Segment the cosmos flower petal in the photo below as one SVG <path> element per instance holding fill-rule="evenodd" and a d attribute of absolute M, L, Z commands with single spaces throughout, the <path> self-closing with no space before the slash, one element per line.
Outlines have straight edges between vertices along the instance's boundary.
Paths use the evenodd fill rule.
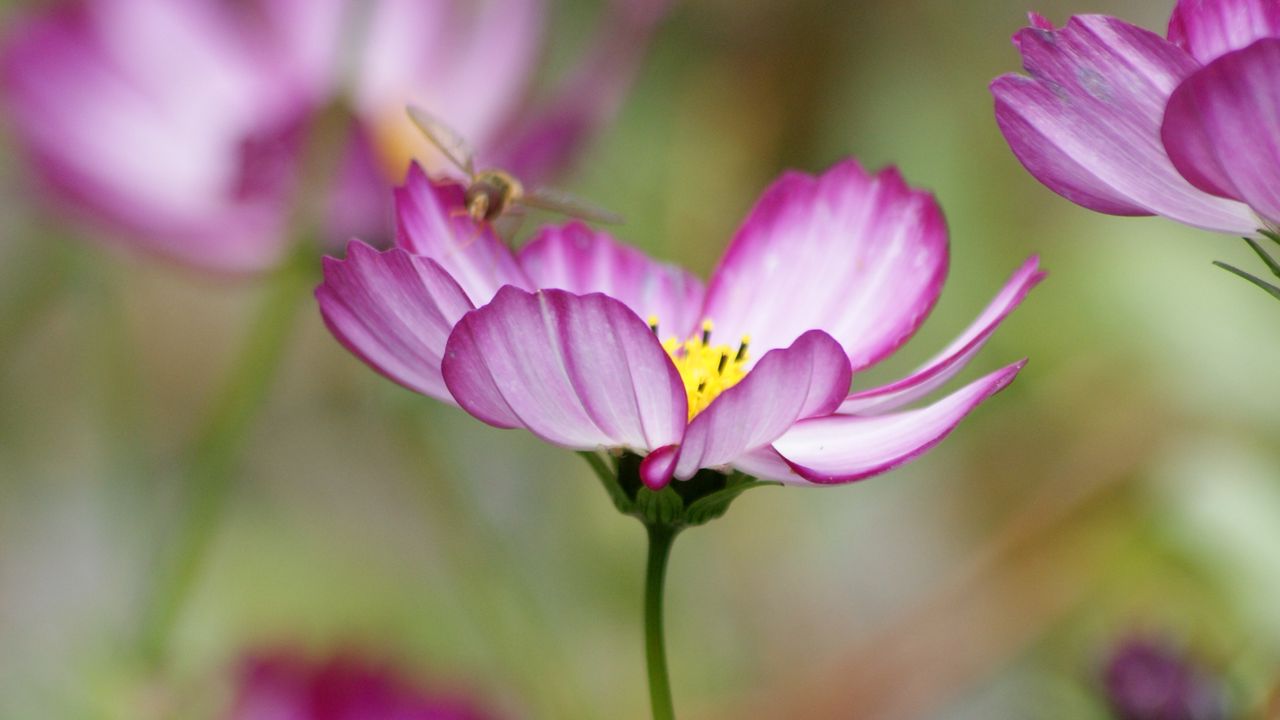
<path fill-rule="evenodd" d="M 10 21 L 0 51 L 0 88 L 9 126 L 63 213 L 91 223 L 113 237 L 169 258 L 215 271 L 252 273 L 273 265 L 284 250 L 285 200 L 291 182 L 272 159 L 247 168 L 238 162 L 246 147 L 270 145 L 275 155 L 290 156 L 296 151 L 288 126 L 298 109 L 273 72 L 273 65 L 235 34 L 230 18 L 217 7 L 199 3 L 161 3 L 121 0 L 113 2 L 58 7 L 48 13 Z M 202 91 L 184 96 L 174 90 L 197 83 Z"/>
<path fill-rule="evenodd" d="M 1272 0 L 1179 0 L 1171 18 L 1168 30 L 1168 39 L 1185 49 L 1201 63 L 1207 63 L 1231 51 L 1243 48 L 1262 38 L 1280 37 L 1280 4 Z"/>
<path fill-rule="evenodd" d="M 770 350 L 738 384 L 726 390 L 692 420 L 685 434 L 675 472 L 677 478 L 686 479 L 702 468 L 728 465 L 745 452 L 770 444 L 799 420 L 832 413 L 847 394 L 851 379 L 850 365 L 842 347 L 826 332 L 814 330 L 802 334 L 789 348 Z"/>
<path fill-rule="evenodd" d="M 1206 191 L 1245 202 L 1263 217 L 1275 223 L 1280 222 L 1280 39 L 1263 39 L 1245 48 L 1222 56 L 1188 78 L 1171 96 L 1163 128 L 1163 137 L 1173 162 L 1190 181 Z"/>
<path fill-rule="evenodd" d="M 444 380 L 460 406 L 486 423 L 500 427 L 524 427 L 550 443 L 577 450 L 624 447 L 643 452 L 679 442 L 686 424 L 687 408 L 683 386 L 676 369 L 646 324 L 623 303 L 601 294 L 578 295 L 555 289 L 531 293 L 508 286 L 499 291 L 491 303 L 464 316 L 449 338 L 443 365 Z"/>
<path fill-rule="evenodd" d="M 848 414 L 877 414 L 896 409 L 924 397 L 944 384 L 961 371 L 980 350 L 1005 318 L 1020 304 L 1030 290 L 1046 276 L 1039 268 L 1039 259 L 1033 255 L 1011 277 L 997 295 L 972 324 L 946 348 L 907 377 L 884 386 L 852 393 L 841 405 L 838 412 Z"/>
<path fill-rule="evenodd" d="M 349 350 L 381 374 L 413 390 L 447 402 L 454 402 L 445 386 L 440 369 L 446 342 L 455 323 L 473 307 L 461 288 L 441 266 L 429 258 L 418 257 L 397 248 L 380 253 L 359 240 L 349 243 L 346 260 L 324 257 L 324 281 L 315 292 L 323 318 L 333 335 Z"/>
<path fill-rule="evenodd" d="M 543 228 L 519 253 L 519 262 L 535 287 L 564 289 L 577 294 L 601 292 L 626 304 L 641 318 L 657 317 L 660 323 L 660 336 L 684 337 L 692 332 L 699 318 L 704 291 L 701 281 L 690 273 L 676 266 L 655 261 L 636 249 L 620 244 L 606 232 L 594 230 L 579 221 L 567 225 Z"/>
<path fill-rule="evenodd" d="M 641 463 L 639 473 L 642 482 L 648 487 L 654 490 L 659 490 L 669 483 L 675 471 L 675 467 L 680 455 L 680 446 L 673 444 L 658 448 L 648 454 Z"/>
<path fill-rule="evenodd" d="M 800 422 L 773 443 L 773 447 L 797 474 L 814 483 L 829 484 L 852 482 L 893 469 L 921 455 L 945 438 L 961 420 L 986 399 L 1008 385 L 1026 362 L 1021 361 L 990 374 L 926 407 L 877 416 L 831 415 Z"/>
<path fill-rule="evenodd" d="M 750 451 L 736 458 L 732 464 L 733 468 L 748 475 L 760 480 L 780 482 L 786 484 L 806 486 L 812 487 L 813 483 L 796 473 L 782 456 L 770 445 Z"/>
<path fill-rule="evenodd" d="M 1114 18 L 1102 16 L 1076 16 L 1061 30 L 1025 28 L 1015 38 L 1029 76 L 1005 75 L 992 82 L 997 121 L 1013 152 L 1033 176 L 1057 193 L 1089 209 L 1117 215 L 1157 214 L 1201 228 L 1230 232 L 1251 231 L 1255 223 L 1246 206 L 1207 194 L 1187 182 L 1174 168 L 1159 138 L 1164 106 L 1175 87 L 1197 67 L 1196 61 L 1175 45 L 1150 32 Z"/>
<path fill-rule="evenodd" d="M 871 176 L 852 158 L 815 177 L 790 171 L 768 188 L 736 235 L 710 282 L 704 316 L 714 321 L 717 335 L 732 338 L 749 335 L 757 352 L 787 346 L 808 329 L 822 329 L 842 344 L 856 372 L 889 355 L 915 332 L 935 303 L 948 266 L 947 234 L 942 214 L 932 195 L 909 188 L 894 168 Z"/>
<path fill-rule="evenodd" d="M 323 94 L 342 90 L 342 53 L 335 52 L 335 48 L 342 48 L 343 32 L 350 30 L 349 15 L 351 4 L 348 0 L 256 0 L 258 14 L 251 16 L 266 27 L 274 44 L 282 51 L 278 53 L 283 70 L 302 91 L 312 98 L 321 98 Z"/>
<path fill-rule="evenodd" d="M 455 183 L 431 181 L 418 164 L 414 162 L 403 186 L 396 189 L 395 198 L 398 223 L 397 244 L 412 253 L 431 258 L 453 277 L 477 306 L 487 303 L 502 286 L 531 287 L 511 252 L 495 234 L 490 223 L 474 223 L 466 213 L 463 187 Z"/>
<path fill-rule="evenodd" d="M 366 126 L 378 137 L 383 169 L 399 179 L 410 156 L 426 164 L 432 174 L 460 174 L 414 127 L 404 111 L 411 104 L 427 109 L 462 137 L 476 154 L 475 162 L 482 167 L 505 167 L 495 162 L 491 154 L 507 134 L 525 126 L 520 112 L 545 36 L 545 21 L 549 14 L 545 0 L 431 0 L 381 0 L 375 3 L 354 4 L 366 30 L 360 38 L 361 51 L 352 101 Z"/>

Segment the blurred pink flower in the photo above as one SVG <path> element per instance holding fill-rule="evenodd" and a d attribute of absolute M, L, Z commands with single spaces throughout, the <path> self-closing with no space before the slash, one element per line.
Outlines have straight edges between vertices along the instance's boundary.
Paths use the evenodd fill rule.
<path fill-rule="evenodd" d="M 478 709 L 474 702 L 460 696 L 424 692 L 407 681 L 390 666 L 376 663 L 352 654 L 338 654 L 318 662 L 290 652 L 278 651 L 253 655 L 244 662 L 239 674 L 236 696 L 229 720 L 488 720 L 495 717 Z"/>
<path fill-rule="evenodd" d="M 0 52 L 0 90 L 13 133 L 45 184 L 66 210 L 144 248 L 196 266 L 231 272 L 260 270 L 277 262 L 288 239 L 305 140 L 320 111 L 338 104 L 352 116 L 336 177 L 323 179 L 330 197 L 326 227 L 331 238 L 381 234 L 392 212 L 383 199 L 414 158 L 440 170 L 440 161 L 404 116 L 409 102 L 429 109 L 474 143 L 483 163 L 506 164 L 535 182 L 563 166 L 587 136 L 616 110 L 663 7 L 652 0 L 615 0 L 578 73 L 570 75 L 539 104 L 531 105 L 527 96 L 544 42 L 545 0 L 376 0 L 252 0 L 240 4 L 210 0 L 73 0 L 9 24 Z"/>
<path fill-rule="evenodd" d="M 325 280 L 317 290 L 320 309 L 333 335 L 374 369 L 410 389 L 458 405 L 489 425 L 524 428 L 548 442 L 571 449 L 624 448 L 646 456 L 640 476 L 653 489 L 691 477 L 701 468 L 733 468 L 760 478 L 800 484 L 848 482 L 889 470 L 914 458 L 942 440 L 972 409 L 1013 380 L 1023 361 L 1004 367 L 929 405 L 904 410 L 957 374 L 1042 276 L 1035 257 L 1028 260 L 966 331 L 934 358 L 900 381 L 850 394 L 850 376 L 886 358 L 914 334 L 936 302 L 948 267 L 947 234 L 941 212 L 931 195 L 909 188 L 893 168 L 872 176 L 849 159 L 818 177 L 788 172 L 767 190 L 739 230 L 707 286 L 680 268 L 662 264 L 580 223 L 544 228 L 515 255 L 488 229 L 459 216 L 462 187 L 431 182 L 417 166 L 397 193 L 398 247 L 382 253 L 353 240 L 345 260 L 325 259 Z"/>
<path fill-rule="evenodd" d="M 1097 15 L 1076 16 L 1058 30 L 1038 15 L 1014 39 L 1030 77 L 1010 74 L 993 81 L 997 121 L 1014 153 L 1033 175 L 1052 190 L 1089 209 L 1117 215 L 1161 215 L 1183 223 L 1212 230 L 1246 235 L 1280 225 L 1280 3 L 1275 0 L 1178 0 L 1165 38 L 1112 17 Z"/>

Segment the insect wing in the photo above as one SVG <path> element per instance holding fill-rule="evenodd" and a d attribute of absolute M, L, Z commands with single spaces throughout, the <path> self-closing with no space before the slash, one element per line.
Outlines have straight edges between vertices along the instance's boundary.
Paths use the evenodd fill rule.
<path fill-rule="evenodd" d="M 528 207 L 549 211 L 594 222 L 609 224 L 623 224 L 623 217 L 565 192 L 542 188 L 525 193 L 518 202 Z"/>
<path fill-rule="evenodd" d="M 426 111 L 416 106 L 410 105 L 406 109 L 411 121 L 446 158 L 470 177 L 475 175 L 473 152 L 465 140 L 446 124 Z"/>

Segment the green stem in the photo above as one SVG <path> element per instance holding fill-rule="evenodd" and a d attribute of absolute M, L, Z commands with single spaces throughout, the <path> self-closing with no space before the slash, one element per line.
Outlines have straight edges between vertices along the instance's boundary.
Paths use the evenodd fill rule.
<path fill-rule="evenodd" d="M 664 582 L 670 551 L 678 530 L 668 525 L 648 524 L 648 556 L 645 585 L 644 616 L 646 653 L 652 713 L 654 720 L 673 720 L 675 716 L 665 652 L 663 617 Z"/>
<path fill-rule="evenodd" d="M 281 361 L 296 318 L 309 294 L 315 255 L 309 243 L 299 243 L 299 249 L 272 277 L 243 349 L 194 444 L 189 451 L 187 462 L 187 495 L 184 499 L 185 515 L 180 524 L 171 560 L 157 580 L 142 629 L 142 648 L 144 660 L 153 666 L 162 663 L 169 637 L 205 559 L 232 484 L 235 469 L 252 424 Z"/>
<path fill-rule="evenodd" d="M 4 278 L 5 293 L 0 304 L 0 369 L 4 369 L 13 354 L 22 347 L 27 334 L 47 319 L 48 314 L 70 287 L 76 264 L 76 257 L 66 248 L 62 238 L 58 237 L 40 246 L 23 248 L 17 252 L 22 266 L 6 274 Z"/>

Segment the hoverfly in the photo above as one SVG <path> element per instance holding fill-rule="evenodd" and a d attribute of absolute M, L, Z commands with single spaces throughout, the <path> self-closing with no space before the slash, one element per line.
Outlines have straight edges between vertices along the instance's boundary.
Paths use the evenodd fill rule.
<path fill-rule="evenodd" d="M 493 222 L 517 206 L 548 211 L 589 221 L 617 225 L 623 221 L 621 217 L 568 194 L 544 188 L 530 189 L 510 173 L 500 169 L 488 169 L 476 170 L 473 151 L 460 136 L 445 124 L 421 108 L 410 105 L 406 109 L 413 123 L 446 159 L 466 175 L 465 204 L 467 214 L 476 222 Z"/>

